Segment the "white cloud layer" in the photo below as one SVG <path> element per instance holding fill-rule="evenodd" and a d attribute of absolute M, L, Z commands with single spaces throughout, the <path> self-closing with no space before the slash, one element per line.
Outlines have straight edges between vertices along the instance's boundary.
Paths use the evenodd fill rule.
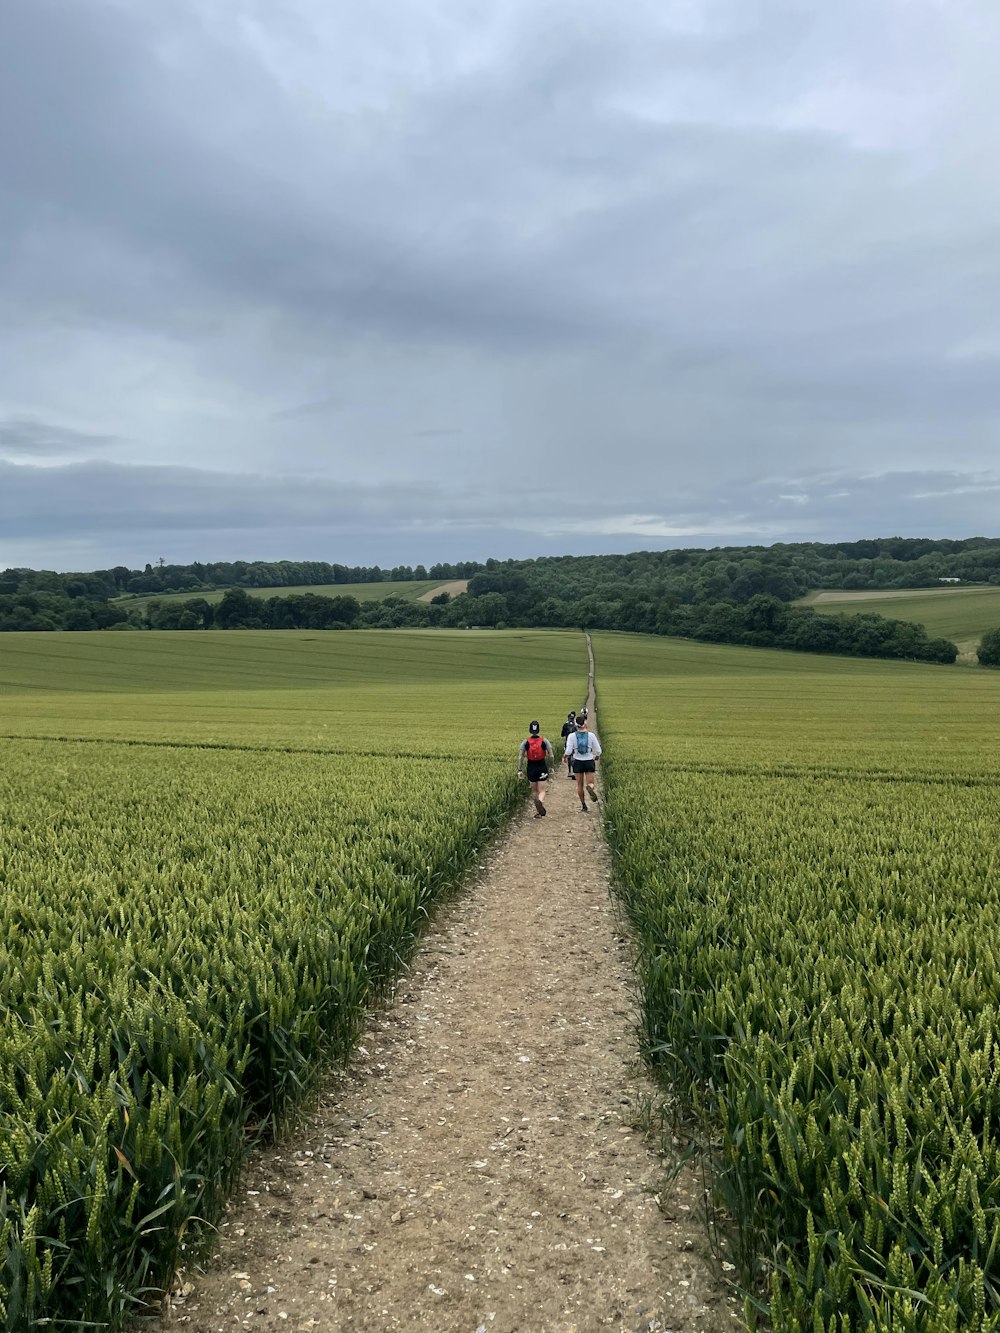
<path fill-rule="evenodd" d="M 160 8 L 129 0 L 8 0 L 0 9 L 0 124 L 0 148 L 0 561 L 75 567 L 167 559 L 304 557 L 387 563 L 566 550 L 863 535 L 993 533 L 1000 413 L 1000 162 L 992 142 L 1000 101 L 991 54 L 1000 39 L 1000 10 L 985 0 L 853 0 L 825 9 L 803 0 L 636 0 L 614 11 L 594 0 L 519 0 L 478 12 L 455 0 L 372 1 L 349 12 L 318 0 L 181 0 Z"/>

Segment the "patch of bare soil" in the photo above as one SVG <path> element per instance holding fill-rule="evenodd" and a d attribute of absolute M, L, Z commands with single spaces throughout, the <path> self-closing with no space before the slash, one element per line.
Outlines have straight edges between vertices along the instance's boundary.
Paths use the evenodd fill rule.
<path fill-rule="evenodd" d="M 429 590 L 417 598 L 418 601 L 429 602 L 436 596 L 446 592 L 453 597 L 463 593 L 467 590 L 469 580 L 454 580 L 443 583 Z"/>
<path fill-rule="evenodd" d="M 811 596 L 809 604 L 814 605 L 833 603 L 862 602 L 936 596 L 953 598 L 964 593 L 981 592 L 983 587 L 958 588 L 948 587 L 912 589 L 908 590 L 898 589 L 878 590 L 872 589 L 829 591 L 821 591 Z"/>
<path fill-rule="evenodd" d="M 635 1331 L 723 1330 L 741 1328 L 736 1301 L 710 1258 L 698 1177 L 688 1173 L 672 1179 L 637 1113 L 657 1096 L 638 1067 L 628 948 L 609 894 L 609 863 L 598 806 L 583 814 L 564 769 L 549 781 L 547 817 L 534 819 L 531 804 L 486 859 L 478 881 L 439 912 L 400 987 L 393 1008 L 375 1015 L 349 1070 L 331 1078 L 314 1113 L 292 1140 L 255 1156 L 221 1233 L 220 1252 L 206 1276 L 183 1275 L 183 1288 L 157 1326 L 160 1332 L 213 1333 L 224 1330 L 422 1330 L 500 1333 L 612 1329 Z"/>

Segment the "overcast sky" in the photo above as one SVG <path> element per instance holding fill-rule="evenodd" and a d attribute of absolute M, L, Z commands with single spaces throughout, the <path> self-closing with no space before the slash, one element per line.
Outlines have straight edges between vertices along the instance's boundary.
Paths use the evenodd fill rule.
<path fill-rule="evenodd" d="M 310 558 L 387 565 L 467 558 L 901 534 L 963 536 L 1000 534 L 1000 79 L 1000 4 L 986 0 L 511 0 L 1 0 L 0 26 L 0 565 L 82 569 L 155 560 Z"/>

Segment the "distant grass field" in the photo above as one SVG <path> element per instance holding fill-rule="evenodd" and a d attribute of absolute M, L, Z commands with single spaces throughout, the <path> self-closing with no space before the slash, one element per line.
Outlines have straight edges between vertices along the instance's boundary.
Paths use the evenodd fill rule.
<path fill-rule="evenodd" d="M 370 751 L 375 735 L 402 754 L 444 755 L 482 750 L 484 716 L 507 715 L 515 732 L 536 716 L 555 734 L 567 708 L 575 702 L 587 667 L 583 636 L 573 631 L 480 631 L 402 630 L 388 631 L 204 631 L 188 634 L 156 631 L 114 635 L 96 631 L 69 635 L 8 633 L 0 641 L 0 736 L 72 738 L 180 745 L 299 749 L 332 753 Z M 539 663 L 555 661 L 575 684 L 544 693 L 559 698 L 559 708 L 548 716 L 540 699 L 533 705 L 524 684 L 538 678 Z M 424 723 L 429 716 L 438 720 L 429 732 Z"/>
<path fill-rule="evenodd" d="M 826 590 L 812 593 L 801 599 L 800 604 L 812 605 L 821 613 L 858 613 L 873 612 L 884 617 L 922 623 L 932 637 L 945 637 L 955 642 L 964 656 L 972 655 L 984 634 L 1000 626 L 1000 586 L 977 585 L 968 587 L 947 586 L 938 589 L 892 590 Z"/>
<path fill-rule="evenodd" d="M 311 594 L 330 597 L 351 596 L 360 601 L 382 600 L 392 595 L 407 601 L 417 601 L 424 595 L 446 585 L 442 580 L 413 580 L 407 581 L 273 587 L 247 587 L 242 590 L 254 597 L 264 598 Z M 201 598 L 213 605 L 221 601 L 227 589 L 221 588 L 212 591 L 172 592 L 137 596 L 127 595 L 114 601 L 128 607 L 143 607 L 152 601 L 169 602 Z"/>
<path fill-rule="evenodd" d="M 593 636 L 598 657 L 598 703 L 603 727 L 613 722 L 624 755 L 641 766 L 659 755 L 672 765 L 729 771 L 776 770 L 811 780 L 818 772 L 886 772 L 994 773 L 1000 742 L 1000 672 L 956 671 L 953 667 L 704 644 L 666 638 L 600 633 Z M 633 703 L 627 729 L 618 713 L 614 695 L 627 687 Z M 609 677 L 615 681 L 609 700 Z"/>

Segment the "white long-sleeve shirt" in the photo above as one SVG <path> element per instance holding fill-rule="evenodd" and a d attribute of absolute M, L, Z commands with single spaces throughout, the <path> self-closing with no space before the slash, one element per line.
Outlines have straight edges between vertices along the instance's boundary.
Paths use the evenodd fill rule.
<path fill-rule="evenodd" d="M 580 758 L 595 759 L 601 755 L 602 749 L 596 734 L 591 731 L 583 732 L 578 730 L 566 738 L 565 757 L 570 760 L 578 756 L 577 743 L 578 738 L 586 734 L 589 738 L 589 752 Z"/>

